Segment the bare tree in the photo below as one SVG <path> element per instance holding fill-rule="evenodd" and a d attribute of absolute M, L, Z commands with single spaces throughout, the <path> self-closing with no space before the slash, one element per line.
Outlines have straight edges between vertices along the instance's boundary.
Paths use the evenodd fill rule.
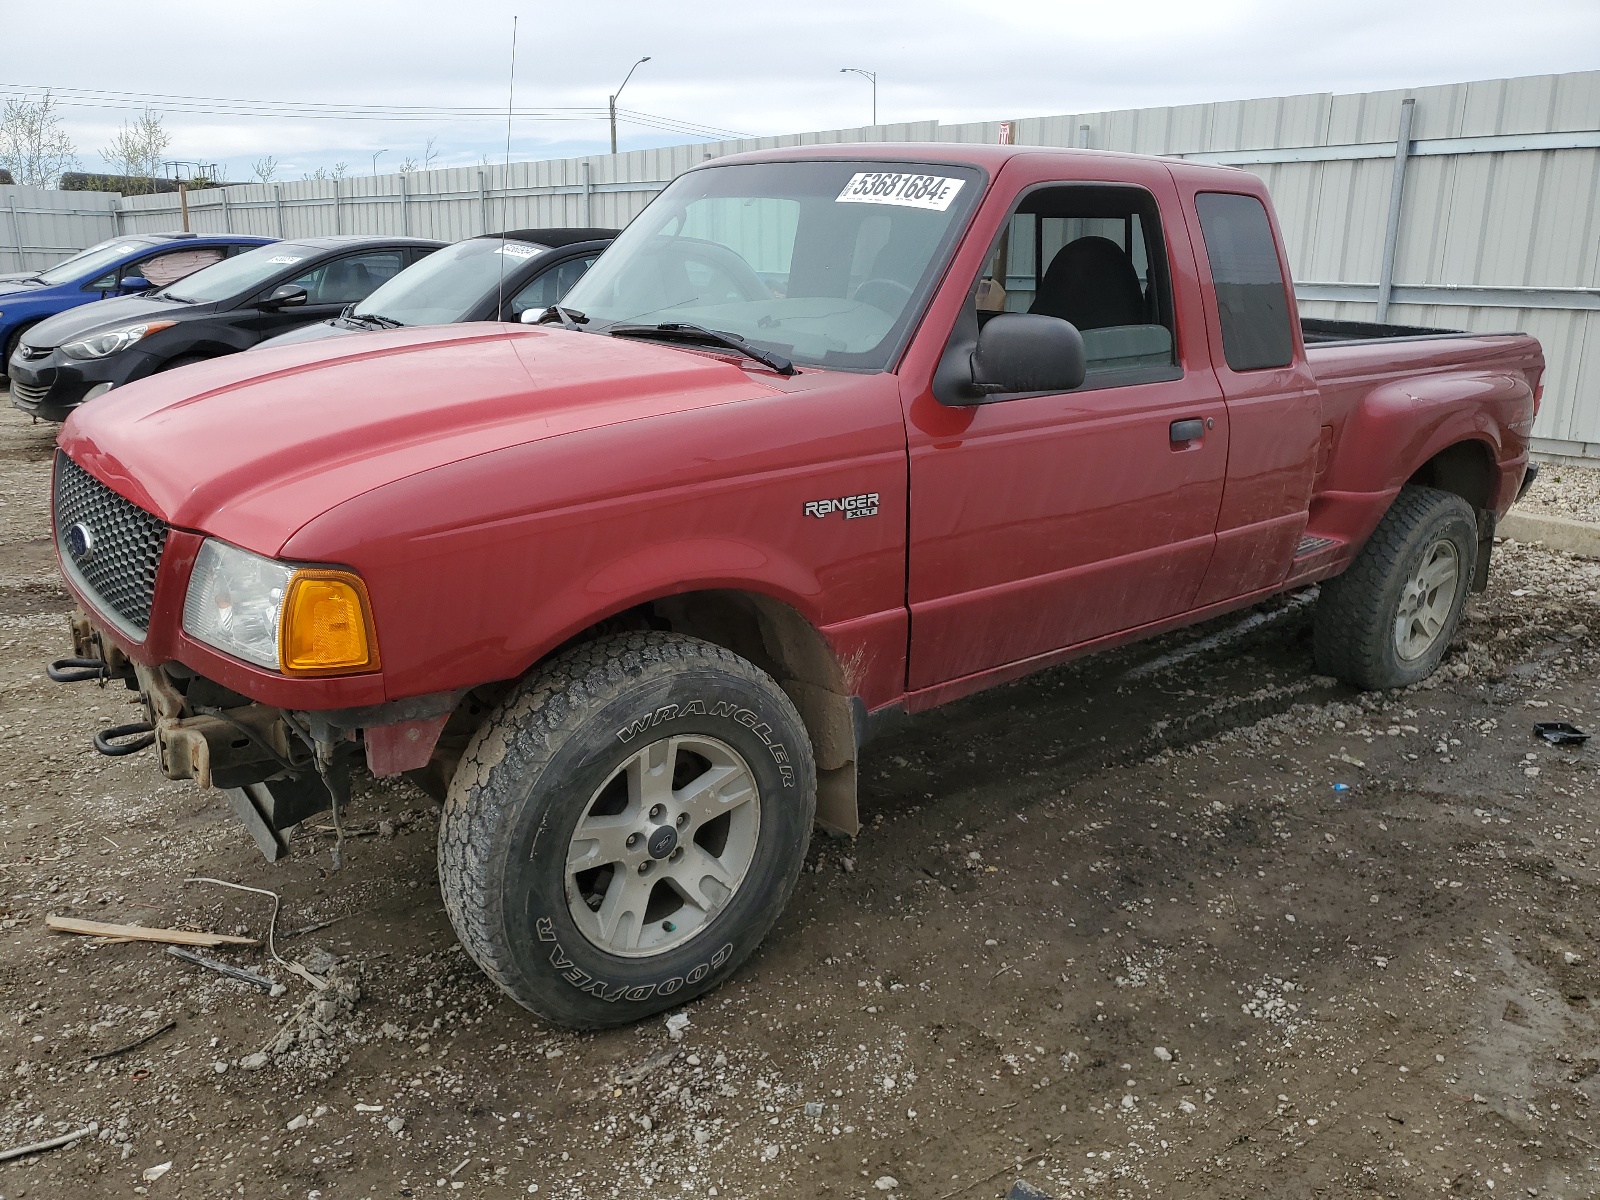
<path fill-rule="evenodd" d="M 136 120 L 124 123 L 111 144 L 99 153 L 123 177 L 123 191 L 128 194 L 137 194 L 154 190 L 154 181 L 159 175 L 164 155 L 171 142 L 171 137 L 164 127 L 162 115 L 147 107 Z"/>
<path fill-rule="evenodd" d="M 413 173 L 418 170 L 418 163 L 416 159 L 409 156 L 401 162 L 398 168 L 399 173 L 406 175 Z"/>
<path fill-rule="evenodd" d="M 422 169 L 431 171 L 433 162 L 440 156 L 440 152 L 435 149 L 436 137 L 429 137 L 425 145 L 422 162 Z"/>
<path fill-rule="evenodd" d="M 279 168 L 279 162 L 272 156 L 268 155 L 256 161 L 252 167 L 252 172 L 259 181 L 264 183 L 273 181 Z"/>
<path fill-rule="evenodd" d="M 74 147 L 56 111 L 56 102 L 47 91 L 38 101 L 6 100 L 0 116 L 0 166 L 10 171 L 18 184 L 46 188 L 55 184 L 62 173 L 78 166 Z"/>
<path fill-rule="evenodd" d="M 339 180 L 345 177 L 349 169 L 349 164 L 343 160 L 334 164 L 328 173 L 329 177 L 335 180 Z"/>

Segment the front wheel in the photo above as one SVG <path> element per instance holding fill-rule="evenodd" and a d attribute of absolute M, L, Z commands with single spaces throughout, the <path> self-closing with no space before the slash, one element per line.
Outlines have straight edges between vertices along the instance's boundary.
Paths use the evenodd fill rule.
<path fill-rule="evenodd" d="M 629 1023 L 701 994 L 724 981 L 768 933 L 793 889 L 805 856 L 815 805 L 815 771 L 808 734 L 790 700 L 768 675 L 730 651 L 690 637 L 654 632 L 623 634 L 576 647 L 530 678 L 493 712 L 471 741 L 449 789 L 439 835 L 440 880 L 445 904 L 458 936 L 479 966 L 518 1003 L 561 1025 L 595 1028 Z"/>
<path fill-rule="evenodd" d="M 1345 573 L 1324 583 L 1314 616 L 1314 649 L 1317 669 L 1362 689 L 1400 688 L 1424 679 L 1436 670 L 1458 625 L 1476 564 L 1477 528 L 1472 509 L 1461 497 L 1429 487 L 1407 486 L 1402 491 Z"/>

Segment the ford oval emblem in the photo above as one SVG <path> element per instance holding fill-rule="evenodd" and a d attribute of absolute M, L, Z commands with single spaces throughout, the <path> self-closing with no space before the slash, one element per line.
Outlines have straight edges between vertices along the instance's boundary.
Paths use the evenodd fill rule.
<path fill-rule="evenodd" d="M 654 829 L 647 841 L 647 849 L 653 859 L 662 859 L 668 856 L 676 847 L 678 841 L 675 828 L 671 825 L 663 825 Z"/>
<path fill-rule="evenodd" d="M 74 560 L 80 563 L 88 561 L 93 555 L 95 544 L 93 532 L 85 522 L 76 522 L 67 529 L 64 540 L 65 546 Z"/>

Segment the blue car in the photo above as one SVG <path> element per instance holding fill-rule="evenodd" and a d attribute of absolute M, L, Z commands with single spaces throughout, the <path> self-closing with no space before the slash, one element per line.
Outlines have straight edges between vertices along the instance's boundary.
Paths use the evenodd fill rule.
<path fill-rule="evenodd" d="M 0 275 L 0 376 L 26 329 L 51 316 L 86 303 L 167 286 L 204 267 L 277 239 L 242 235 L 202 236 L 189 233 L 132 234 L 101 242 L 46 270 Z"/>

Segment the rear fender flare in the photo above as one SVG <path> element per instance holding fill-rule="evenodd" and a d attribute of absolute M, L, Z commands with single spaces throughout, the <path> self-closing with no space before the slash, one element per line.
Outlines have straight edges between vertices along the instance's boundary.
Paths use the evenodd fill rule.
<path fill-rule="evenodd" d="M 1457 442 L 1483 442 L 1497 466 L 1506 456 L 1505 427 L 1520 401 L 1531 405 L 1532 395 L 1524 378 L 1515 372 L 1478 372 L 1429 376 L 1386 383 L 1368 393 L 1345 421 L 1333 463 L 1321 490 L 1372 493 L 1397 491 L 1414 473 L 1438 453 Z"/>

